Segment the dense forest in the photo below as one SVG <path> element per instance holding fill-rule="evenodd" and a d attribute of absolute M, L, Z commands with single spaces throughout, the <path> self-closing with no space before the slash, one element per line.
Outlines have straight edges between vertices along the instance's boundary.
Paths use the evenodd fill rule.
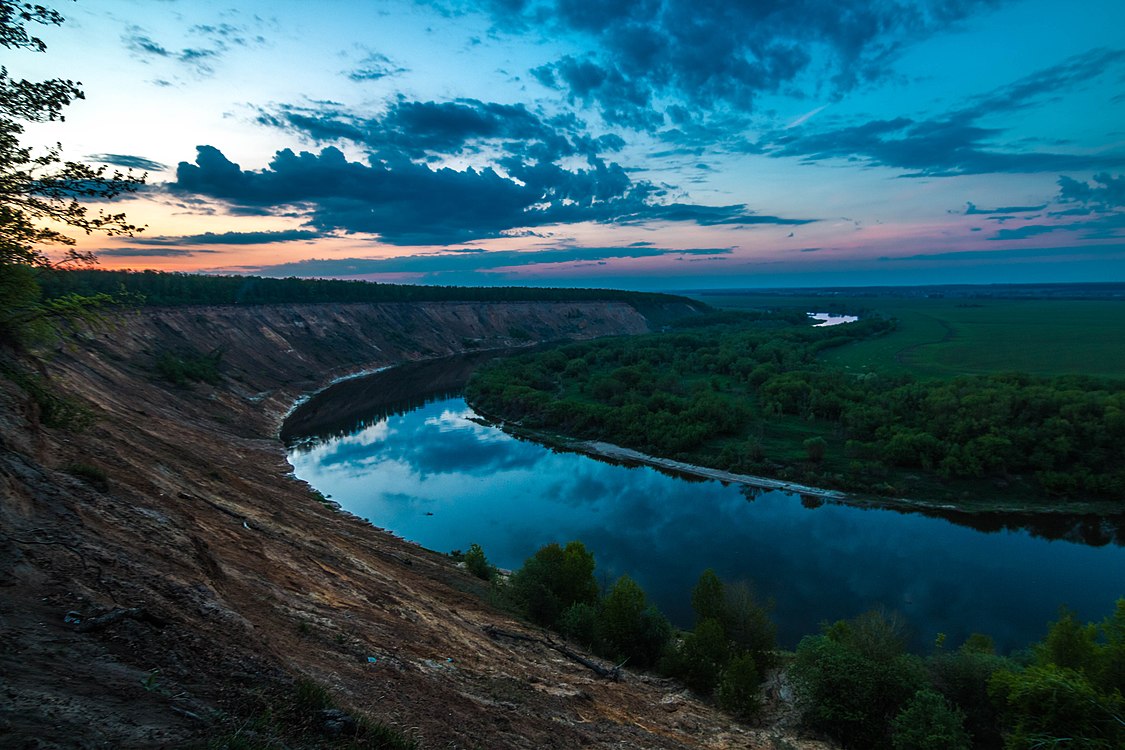
<path fill-rule="evenodd" d="M 613 290 L 516 287 L 464 287 L 393 284 L 327 279 L 273 278 L 254 276 L 226 276 L 154 271 L 107 271 L 87 269 L 43 272 L 38 279 L 45 298 L 56 299 L 71 294 L 89 297 L 99 294 L 115 295 L 144 304 L 159 306 L 238 304 L 466 301 L 620 301 L 639 306 L 673 302 L 689 304 L 702 309 L 704 305 L 671 295 Z"/>
<path fill-rule="evenodd" d="M 483 550 L 475 543 L 467 553 L 454 552 L 470 572 L 492 583 L 494 595 L 523 618 L 560 633 L 611 661 L 673 677 L 736 717 L 752 722 L 766 710 L 760 685 L 771 672 L 781 667 L 794 691 L 804 725 L 849 747 L 867 750 L 986 750 L 1062 747 L 1105 750 L 1122 747 L 1125 735 L 1125 598 L 1099 623 L 1083 623 L 1065 608 L 1040 642 L 1015 655 L 998 655 L 989 636 L 974 633 L 961 644 L 946 643 L 940 634 L 928 656 L 908 652 L 904 622 L 892 613 L 874 611 L 823 626 L 821 633 L 804 637 L 793 654 L 777 650 L 768 606 L 757 600 L 747 585 L 727 585 L 711 569 L 703 572 L 690 597 L 696 620 L 690 631 L 676 631 L 633 579 L 623 576 L 602 592 L 595 580 L 595 559 L 580 541 L 543 546 L 505 581 L 489 564 Z"/>
<path fill-rule="evenodd" d="M 984 507 L 980 500 L 1000 496 L 1031 504 L 1089 500 L 1120 501 L 1125 497 L 1125 381 L 1073 376 L 1039 378 L 1013 373 L 921 381 L 904 374 L 854 373 L 821 363 L 818 353 L 892 330 L 894 322 L 874 317 L 843 325 L 813 328 L 799 312 L 717 313 L 679 322 L 670 333 L 576 344 L 494 362 L 476 374 L 466 390 L 470 402 L 481 411 L 532 429 L 556 431 L 571 437 L 601 440 L 690 463 L 877 495 L 950 499 L 966 507 Z"/>

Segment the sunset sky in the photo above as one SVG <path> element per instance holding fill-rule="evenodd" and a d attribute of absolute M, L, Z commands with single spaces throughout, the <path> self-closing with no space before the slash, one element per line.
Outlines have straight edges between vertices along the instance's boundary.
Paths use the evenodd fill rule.
<path fill-rule="evenodd" d="M 5 51 L 3 63 L 16 78 L 81 80 L 87 97 L 68 108 L 66 122 L 27 127 L 28 144 L 63 143 L 65 157 L 148 171 L 148 185 L 120 207 L 148 230 L 134 238 L 81 240 L 109 268 L 148 268 L 456 284 L 540 284 L 662 289 L 730 287 L 1125 280 L 1125 1 L 953 0 L 862 2 L 855 0 L 538 0 L 338 1 L 82 0 L 52 3 L 68 19 L 61 28 L 39 30 L 48 52 Z"/>

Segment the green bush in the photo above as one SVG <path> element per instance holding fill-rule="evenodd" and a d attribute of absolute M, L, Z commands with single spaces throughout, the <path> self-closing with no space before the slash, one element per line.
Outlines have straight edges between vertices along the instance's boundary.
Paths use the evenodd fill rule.
<path fill-rule="evenodd" d="M 824 635 L 804 637 L 798 645 L 796 659 L 790 672 L 805 710 L 805 721 L 813 727 L 825 732 L 846 746 L 877 749 L 890 747 L 890 722 L 898 713 L 907 699 L 926 686 L 926 675 L 921 660 L 904 652 L 902 638 L 894 622 L 880 613 L 872 613 L 850 621 L 840 621 L 827 628 Z"/>
<path fill-rule="evenodd" d="M 511 577 L 509 586 L 510 596 L 523 614 L 534 623 L 551 628 L 557 628 L 563 612 L 575 603 L 595 604 L 598 599 L 598 587 L 593 574 L 595 566 L 594 558 L 579 541 L 570 541 L 565 548 L 554 542 L 541 548 Z"/>
<path fill-rule="evenodd" d="M 493 567 L 488 561 L 480 545 L 476 543 L 472 543 L 468 551 L 464 554 L 463 559 L 467 570 L 472 574 L 480 579 L 488 581 L 492 579 L 495 571 Z"/>
<path fill-rule="evenodd" d="M 188 352 L 180 354 L 166 351 L 161 353 L 157 358 L 155 368 L 160 377 L 179 386 L 185 386 L 192 382 L 204 382 L 210 384 L 218 384 L 221 380 L 219 365 L 223 355 L 223 348 L 217 348 L 206 354 L 195 352 Z"/>
<path fill-rule="evenodd" d="M 952 707 L 940 694 L 930 690 L 919 690 L 892 722 L 892 745 L 895 750 L 970 750 L 970 739 L 963 726 L 964 716 L 960 711 Z"/>
<path fill-rule="evenodd" d="M 608 657 L 642 668 L 655 666 L 671 637 L 671 626 L 665 617 L 648 602 L 643 591 L 637 583 L 627 576 L 622 576 L 602 601 L 598 626 L 602 652 Z"/>
<path fill-rule="evenodd" d="M 761 706 L 759 691 L 761 677 L 753 657 L 748 652 L 742 652 L 733 657 L 722 671 L 718 688 L 718 703 L 723 710 L 743 720 L 751 719 L 759 713 Z"/>

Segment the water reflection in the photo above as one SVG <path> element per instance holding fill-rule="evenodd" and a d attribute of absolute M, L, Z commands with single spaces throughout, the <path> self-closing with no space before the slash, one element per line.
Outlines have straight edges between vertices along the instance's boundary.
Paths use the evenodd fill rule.
<path fill-rule="evenodd" d="M 513 569 L 543 543 L 581 539 L 596 554 L 599 576 L 608 583 L 624 572 L 634 577 L 677 624 L 690 625 L 690 591 L 701 570 L 711 566 L 727 581 L 749 580 L 759 595 L 775 602 L 774 614 L 783 644 L 790 646 L 825 620 L 848 617 L 879 605 L 901 610 L 915 626 L 915 644 L 922 648 L 942 631 L 955 643 L 975 630 L 990 633 L 1002 648 L 1019 647 L 1039 637 L 1064 602 L 1089 619 L 1101 618 L 1124 591 L 1125 549 L 1107 541 L 1120 538 L 1121 520 L 1036 518 L 1034 532 L 1020 529 L 1029 519 L 961 514 L 951 520 L 931 514 L 846 506 L 813 498 L 728 486 L 713 481 L 687 482 L 649 468 L 614 465 L 520 440 L 479 422 L 461 398 L 441 395 L 440 390 L 406 411 L 385 402 L 376 417 L 358 420 L 358 428 L 336 437 L 299 442 L 289 455 L 297 475 L 363 518 L 432 549 L 447 551 L 479 542 L 495 564 Z"/>

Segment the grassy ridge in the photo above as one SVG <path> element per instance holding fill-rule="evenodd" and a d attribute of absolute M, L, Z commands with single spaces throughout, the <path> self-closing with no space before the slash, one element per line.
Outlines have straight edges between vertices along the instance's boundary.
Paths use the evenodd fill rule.
<path fill-rule="evenodd" d="M 863 341 L 822 354 L 822 361 L 855 372 L 878 372 L 886 374 L 909 374 L 923 378 L 947 378 L 963 375 L 1016 371 L 1042 376 L 1080 374 L 1103 377 L 1125 377 L 1125 302 L 1109 300 L 1051 300 L 946 298 L 770 296 L 745 295 L 702 297 L 709 305 L 731 309 L 799 309 L 809 311 L 840 310 L 864 311 L 898 320 L 898 328 L 887 336 Z"/>

